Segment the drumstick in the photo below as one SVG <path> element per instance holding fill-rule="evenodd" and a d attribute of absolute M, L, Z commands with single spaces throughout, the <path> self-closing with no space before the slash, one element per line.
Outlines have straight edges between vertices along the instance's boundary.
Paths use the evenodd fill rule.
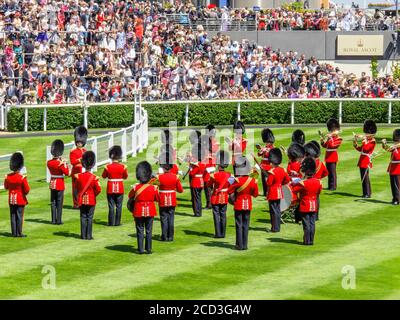
<path fill-rule="evenodd" d="M 265 174 L 266 175 L 268 175 L 268 172 L 262 168 L 260 164 L 256 158 L 254 154 L 255 153 L 251 153 L 252 156 L 254 160 L 259 167 L 261 172 Z"/>

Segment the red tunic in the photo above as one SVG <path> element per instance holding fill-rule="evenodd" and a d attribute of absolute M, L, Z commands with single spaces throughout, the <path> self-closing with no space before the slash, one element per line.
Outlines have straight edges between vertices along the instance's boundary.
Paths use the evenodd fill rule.
<path fill-rule="evenodd" d="M 288 175 L 283 168 L 279 167 L 275 167 L 268 171 L 267 185 L 268 187 L 267 200 L 278 200 L 283 198 L 282 184 L 283 185 L 287 184 L 291 181 Z"/>
<path fill-rule="evenodd" d="M 363 168 L 368 168 L 368 167 L 372 168 L 372 164 L 371 159 L 372 154 L 376 145 L 376 140 L 373 138 L 366 138 L 362 140 L 362 142 L 361 146 L 358 146 L 354 148 L 361 153 L 360 156 L 358 163 L 358 167 Z"/>
<path fill-rule="evenodd" d="M 157 215 L 157 212 L 155 202 L 159 202 L 159 194 L 156 186 L 149 184 L 136 184 L 130 192 L 128 196 L 129 198 L 133 198 L 138 191 L 142 190 L 138 195 L 134 203 L 132 215 L 137 218 L 144 217 L 153 217 Z"/>
<path fill-rule="evenodd" d="M 24 206 L 28 203 L 26 195 L 29 193 L 30 189 L 28 182 L 27 177 L 17 172 L 13 172 L 5 176 L 4 184 L 4 188 L 9 191 L 8 203 L 11 205 L 15 205 Z"/>
<path fill-rule="evenodd" d="M 338 154 L 337 150 L 340 146 L 342 142 L 342 138 L 338 136 L 330 136 L 327 141 L 324 142 L 320 145 L 325 148 L 326 148 L 325 161 L 327 163 L 337 163 L 338 161 Z"/>
<path fill-rule="evenodd" d="M 171 168 L 170 173 L 172 173 L 176 175 L 179 174 L 179 168 L 177 164 L 173 164 L 173 167 Z"/>
<path fill-rule="evenodd" d="M 183 193 L 183 188 L 181 182 L 179 179 L 178 175 L 169 172 L 161 174 L 157 176 L 159 183 L 159 207 L 175 207 L 177 204 L 176 196 L 176 192 Z"/>
<path fill-rule="evenodd" d="M 301 213 L 316 212 L 318 211 L 318 206 L 317 199 L 322 190 L 322 185 L 321 181 L 315 178 L 309 178 L 292 187 L 292 191 L 298 194 L 300 201 L 299 210 Z"/>
<path fill-rule="evenodd" d="M 191 163 L 191 167 L 189 172 L 190 182 L 190 187 L 193 188 L 203 188 L 204 186 L 204 182 L 209 180 L 209 174 L 206 170 L 206 166 L 207 165 L 202 162 L 198 162 L 194 163 Z"/>
<path fill-rule="evenodd" d="M 400 175 L 400 152 L 399 148 L 395 148 L 391 153 L 391 161 L 388 167 L 387 171 L 388 171 L 390 175 Z"/>
<path fill-rule="evenodd" d="M 218 171 L 210 176 L 210 185 L 213 189 L 211 197 L 211 204 L 214 205 L 223 204 L 227 204 L 228 202 L 228 191 L 230 184 L 228 180 L 231 176 L 232 175 L 228 172 L 224 171 Z"/>
<path fill-rule="evenodd" d="M 301 167 L 301 162 L 299 161 L 294 161 L 290 160 L 288 163 L 287 168 L 287 172 L 290 178 L 302 178 Z"/>
<path fill-rule="evenodd" d="M 94 176 L 94 178 L 87 189 L 82 195 L 82 197 L 78 197 L 78 206 L 87 205 L 92 206 L 96 205 L 96 199 L 97 195 L 101 192 L 101 187 L 99 182 L 99 178 L 90 172 L 88 170 L 87 172 L 76 174 L 75 177 L 77 179 L 76 184 L 78 194 L 80 194 L 88 183 L 92 176 Z"/>
<path fill-rule="evenodd" d="M 262 157 L 261 160 L 261 165 L 270 165 L 270 163 L 268 159 L 270 151 L 270 150 L 274 148 L 274 145 L 269 143 L 268 143 L 264 147 L 259 150 L 257 154 L 258 156 Z"/>
<path fill-rule="evenodd" d="M 230 146 L 230 150 L 232 150 L 232 156 L 233 156 L 232 160 L 232 164 L 236 163 L 235 162 L 236 157 L 243 155 L 246 149 L 247 145 L 247 139 L 241 138 L 236 138 L 236 136 L 233 140 L 231 145 Z"/>
<path fill-rule="evenodd" d="M 70 160 L 70 164 L 73 166 L 71 171 L 71 175 L 75 175 L 77 173 L 82 173 L 82 167 L 81 160 L 84 152 L 86 152 L 86 149 L 84 148 L 75 148 L 70 151 L 70 156 L 69 154 Z"/>
<path fill-rule="evenodd" d="M 328 176 L 329 173 L 324 163 L 323 163 L 319 158 L 315 160 L 316 162 L 316 172 L 313 178 L 320 179 L 324 178 L 324 177 Z"/>
<path fill-rule="evenodd" d="M 104 178 L 108 178 L 107 187 L 107 194 L 124 194 L 124 185 L 123 180 L 127 179 L 128 175 L 127 166 L 121 163 L 117 162 L 113 162 L 106 165 L 103 171 L 102 176 Z"/>
<path fill-rule="evenodd" d="M 236 199 L 234 205 L 234 210 L 252 210 L 252 197 L 258 197 L 258 186 L 256 180 L 247 176 L 241 176 L 237 178 L 235 182 L 231 185 L 228 190 L 228 194 L 236 193 Z M 241 186 L 245 184 L 248 179 L 251 179 L 251 181 L 245 189 L 239 192 L 236 190 L 242 187 Z"/>
<path fill-rule="evenodd" d="M 50 189 L 55 190 L 62 191 L 60 190 L 65 190 L 64 176 L 69 176 L 70 172 L 70 171 L 66 163 L 62 161 L 58 158 L 53 158 L 47 162 L 47 166 L 51 175 L 50 185 Z"/>

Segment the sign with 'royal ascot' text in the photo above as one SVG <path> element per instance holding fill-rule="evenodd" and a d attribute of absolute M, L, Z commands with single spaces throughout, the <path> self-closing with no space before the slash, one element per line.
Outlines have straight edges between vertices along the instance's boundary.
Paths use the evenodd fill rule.
<path fill-rule="evenodd" d="M 337 40 L 337 56 L 382 56 L 384 52 L 384 35 L 338 35 Z"/>

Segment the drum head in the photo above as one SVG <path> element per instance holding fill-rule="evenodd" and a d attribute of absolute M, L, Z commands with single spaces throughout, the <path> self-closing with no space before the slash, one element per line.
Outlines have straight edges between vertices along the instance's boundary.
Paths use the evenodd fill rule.
<path fill-rule="evenodd" d="M 281 212 L 282 212 L 286 210 L 291 206 L 292 200 L 292 192 L 289 186 L 288 185 L 284 185 L 283 187 L 282 185 L 283 197 L 280 202 L 280 208 Z"/>

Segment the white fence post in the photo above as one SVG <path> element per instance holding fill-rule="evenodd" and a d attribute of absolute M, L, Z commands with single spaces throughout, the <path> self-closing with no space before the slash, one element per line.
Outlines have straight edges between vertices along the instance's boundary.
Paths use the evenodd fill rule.
<path fill-rule="evenodd" d="M 25 108 L 24 119 L 24 131 L 27 132 L 28 130 L 28 116 L 29 118 L 28 108 Z"/>
<path fill-rule="evenodd" d="M 47 108 L 44 108 L 43 115 L 43 131 L 47 131 Z"/>
<path fill-rule="evenodd" d="M 291 125 L 294 125 L 295 121 L 295 104 L 293 101 L 291 104 Z"/>
<path fill-rule="evenodd" d="M 185 127 L 188 127 L 189 123 L 189 103 L 186 103 L 185 116 Z"/>
<path fill-rule="evenodd" d="M 389 101 L 388 110 L 388 124 L 391 124 L 392 120 L 392 103 L 393 102 Z"/>
<path fill-rule="evenodd" d="M 7 130 L 8 126 L 8 107 L 6 106 L 4 106 L 4 129 Z"/>
<path fill-rule="evenodd" d="M 241 118 L 241 105 L 239 101 L 237 104 L 237 120 L 239 120 L 240 122 Z"/>
<path fill-rule="evenodd" d="M 122 149 L 122 161 L 125 162 L 127 161 L 127 133 L 125 128 L 122 135 L 121 147 Z"/>
<path fill-rule="evenodd" d="M 2 105 L 0 107 L 1 109 L 0 110 L 1 124 L 0 122 L 1 127 L 0 129 L 3 130 L 5 129 L 5 107 L 6 106 Z"/>
<path fill-rule="evenodd" d="M 338 114 L 339 119 L 337 120 L 339 120 L 339 124 L 342 124 L 342 118 L 343 116 L 342 103 L 343 105 L 342 101 L 339 101 L 339 116 Z"/>
<path fill-rule="evenodd" d="M 114 144 L 114 133 L 112 132 L 107 133 L 111 136 L 110 137 L 108 141 L 108 149 L 110 149 Z"/>
<path fill-rule="evenodd" d="M 136 122 L 133 127 L 132 134 L 131 132 L 132 137 L 131 141 L 132 145 L 132 157 L 135 157 L 137 154 L 137 127 Z"/>

